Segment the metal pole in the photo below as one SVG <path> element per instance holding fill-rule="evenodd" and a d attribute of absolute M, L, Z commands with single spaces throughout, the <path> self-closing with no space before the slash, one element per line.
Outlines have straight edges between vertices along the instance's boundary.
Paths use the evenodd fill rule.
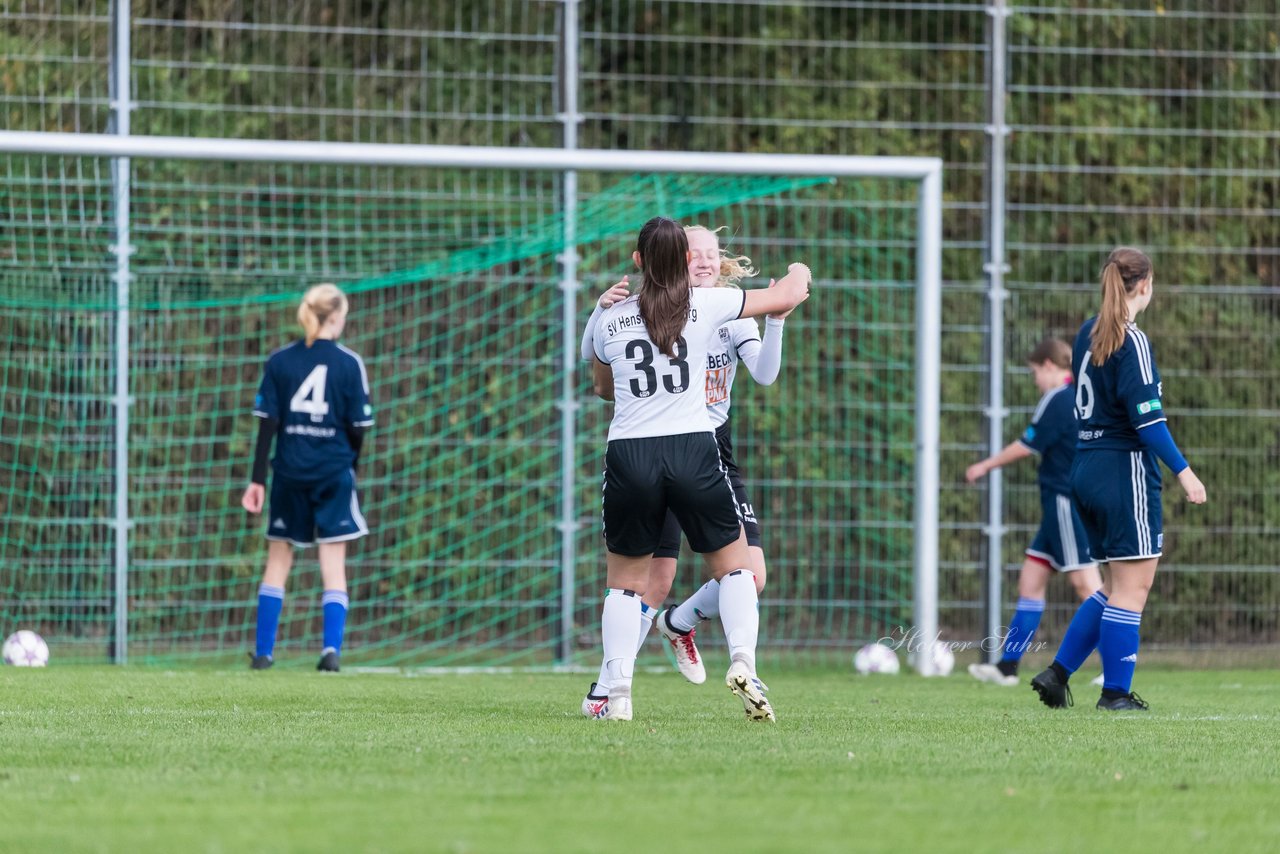
<path fill-rule="evenodd" d="M 916 469 L 914 522 L 915 526 L 914 609 L 915 626 L 922 644 L 932 643 L 938 636 L 938 535 L 939 513 L 941 317 L 942 172 L 939 166 L 921 180 L 918 206 L 916 343 Z M 916 655 L 917 669 L 925 676 L 933 672 L 932 656 Z"/>
<path fill-rule="evenodd" d="M 115 588 L 114 663 L 122 665 L 127 663 L 128 639 L 129 497 L 128 483 L 129 383 L 128 361 L 129 345 L 130 256 L 133 250 L 130 244 L 130 190 L 131 166 L 129 156 L 117 156 L 112 161 L 115 237 L 111 250 L 115 256 L 116 313 L 115 427 L 114 467 L 115 471 L 115 539 L 114 562 Z M 113 31 L 110 82 L 113 133 L 126 138 L 130 133 L 131 90 L 130 75 L 130 0 L 112 0 Z"/>
<path fill-rule="evenodd" d="M 561 148 L 511 148 L 480 146 L 459 146 L 174 137 L 143 135 L 127 138 L 98 134 L 0 130 L 0 152 L 66 156 L 132 157 L 157 159 L 397 166 L 430 166 L 448 168 L 561 171 L 566 170 L 634 173 L 655 172 L 790 176 L 851 176 L 921 180 L 942 167 L 940 158 L 910 156 L 796 155 L 578 149 L 570 153 Z"/>
<path fill-rule="evenodd" d="M 577 368 L 579 353 L 576 327 L 578 290 L 576 241 L 577 171 L 569 170 L 564 173 L 562 183 L 562 202 L 564 247 L 560 256 L 562 304 L 562 353 L 563 363 L 561 397 L 561 516 L 559 525 L 561 540 L 561 616 L 557 663 L 566 664 L 571 662 L 576 580 L 576 458 Z M 563 66 L 561 70 L 563 93 L 562 111 L 559 116 L 563 129 L 563 148 L 567 151 L 576 150 L 579 116 L 577 99 L 578 69 L 578 0 L 564 0 L 562 35 Z"/>
<path fill-rule="evenodd" d="M 985 411 L 988 427 L 988 454 L 996 454 L 1004 445 L 1004 420 L 1008 414 L 1004 396 L 1004 306 L 1008 297 L 1004 277 L 1008 269 L 1005 253 L 1005 203 L 1006 139 L 1009 132 L 1005 117 L 1006 81 L 1006 27 L 1009 11 L 1004 0 L 995 0 L 987 9 L 989 34 L 989 123 L 985 129 L 989 138 L 987 244 L 989 254 L 983 266 L 988 279 L 988 401 Z M 995 469 L 988 475 L 986 536 L 987 550 L 983 611 L 986 639 L 994 639 L 1001 635 L 1002 621 L 1003 539 L 1005 531 L 1003 519 L 1003 481 L 1001 469 Z M 988 662 L 995 663 L 1001 651 L 993 644 L 985 644 Z"/>

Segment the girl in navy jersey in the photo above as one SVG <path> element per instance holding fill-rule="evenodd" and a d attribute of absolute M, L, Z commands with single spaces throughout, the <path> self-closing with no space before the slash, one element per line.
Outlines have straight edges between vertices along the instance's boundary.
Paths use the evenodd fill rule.
<path fill-rule="evenodd" d="M 730 422 L 731 391 L 740 361 L 756 381 L 764 386 L 774 383 L 780 370 L 783 326 L 789 310 L 767 316 L 763 338 L 756 320 L 744 317 L 724 325 L 713 342 L 707 358 L 706 404 L 715 430 L 716 440 L 739 506 L 758 595 L 765 586 L 766 566 L 758 522 L 733 451 Z M 695 641 L 697 623 L 718 616 L 719 581 L 711 579 L 677 607 L 660 614 L 658 610 L 669 594 L 675 577 L 682 535 L 678 520 L 669 509 L 650 570 L 647 589 L 642 602 L 641 629 L 637 647 L 641 647 L 657 616 L 659 629 L 674 653 L 677 669 L 696 685 L 706 681 L 705 667 Z M 741 279 L 757 274 L 748 257 L 726 253 L 720 246 L 716 231 L 697 225 L 684 227 L 690 251 L 689 274 L 693 287 L 735 287 Z M 607 709 L 608 674 L 603 666 L 582 704 L 583 715 L 594 718 Z M 630 295 L 625 279 L 601 295 L 598 305 L 602 310 Z M 591 344 L 597 310 L 588 322 L 583 339 L 583 359 L 591 360 Z M 760 689 L 767 690 L 754 675 Z"/>
<path fill-rule="evenodd" d="M 997 664 L 979 663 L 968 666 L 969 673 L 978 680 L 1005 686 L 1017 686 L 1019 661 L 1031 645 L 1043 614 L 1048 581 L 1054 572 L 1065 574 L 1082 601 L 1103 587 L 1098 569 L 1090 556 L 1087 534 L 1070 497 L 1070 470 L 1075 456 L 1078 430 L 1071 384 L 1071 346 L 1056 337 L 1043 340 L 1027 357 L 1036 386 L 1043 395 L 1022 437 L 997 453 L 967 467 L 966 480 L 971 484 L 997 468 L 1037 454 L 1041 455 L 1038 474 L 1042 515 L 1040 526 L 1026 553 L 1019 575 L 1017 607 L 1002 646 L 1002 657 Z"/>
<path fill-rule="evenodd" d="M 308 290 L 297 312 L 306 337 L 273 353 L 268 360 L 253 411 L 261 420 L 250 482 L 242 497 L 242 507 L 255 516 L 263 510 L 268 455 L 273 437 L 276 441 L 267 528 L 268 556 L 258 601 L 256 646 L 251 665 L 254 670 L 270 668 L 286 581 L 293 563 L 293 549 L 317 543 L 323 584 L 323 646 L 317 670 L 338 671 L 348 603 L 345 566 L 346 543 L 369 533 L 356 494 L 354 473 L 366 429 L 373 424 L 367 375 L 361 356 L 336 343 L 344 328 L 349 304 L 345 296 L 335 285 L 321 284 Z"/>
<path fill-rule="evenodd" d="M 1190 502 L 1205 503 L 1206 490 L 1179 451 L 1169 431 L 1162 400 L 1162 384 L 1150 342 L 1135 320 L 1150 303 L 1154 289 L 1151 260 L 1137 249 L 1119 248 L 1110 253 L 1102 273 L 1102 308 L 1082 326 L 1074 344 L 1075 405 L 1079 421 L 1077 452 L 1070 478 L 1073 495 L 1087 531 L 1093 557 L 1109 564 L 1106 587 L 1081 604 L 1050 667 L 1035 677 L 1030 684 L 1049 707 L 1065 707 L 1073 703 L 1067 681 L 1096 646 L 1101 656 L 1105 680 L 1097 708 L 1105 710 L 1146 710 L 1149 705 L 1130 690 L 1138 655 L 1140 618 L 1163 548 L 1160 460 L 1175 473 Z"/>
<path fill-rule="evenodd" d="M 725 683 L 742 701 L 749 719 L 774 720 L 772 707 L 754 678 L 758 617 L 756 584 L 734 494 L 722 465 L 705 401 L 707 355 L 721 326 L 738 318 L 788 311 L 808 297 L 809 268 L 795 264 L 775 288 L 746 291 L 690 287 L 688 241 L 679 223 L 659 217 L 644 225 L 633 257 L 643 276 L 640 295 L 623 299 L 599 315 L 593 337 L 593 383 L 598 393 L 616 401 L 607 447 L 603 497 L 604 534 L 607 547 L 607 591 L 601 619 L 605 666 L 611 693 L 601 718 L 631 719 L 631 683 L 641 623 L 641 601 L 668 508 L 674 513 L 694 550 L 705 556 L 712 575 L 720 581 L 718 605 L 732 659 Z"/>

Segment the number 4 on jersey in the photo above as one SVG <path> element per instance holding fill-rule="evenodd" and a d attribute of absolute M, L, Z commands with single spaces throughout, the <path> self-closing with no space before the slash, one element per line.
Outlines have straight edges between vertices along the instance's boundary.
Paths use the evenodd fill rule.
<path fill-rule="evenodd" d="M 325 392 L 327 373 L 327 365 L 318 365 L 312 370 L 292 397 L 290 403 L 290 410 L 294 412 L 303 412 L 309 414 L 312 422 L 320 422 L 329 411 L 329 406 L 325 399 Z"/>

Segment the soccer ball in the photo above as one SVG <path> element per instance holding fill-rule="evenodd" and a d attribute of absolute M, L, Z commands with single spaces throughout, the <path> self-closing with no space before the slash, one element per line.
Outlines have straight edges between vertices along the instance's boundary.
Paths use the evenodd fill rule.
<path fill-rule="evenodd" d="M 879 643 L 871 643 L 861 648 L 854 656 L 854 666 L 857 672 L 862 675 L 877 674 L 893 675 L 899 672 L 900 666 L 898 657 L 894 650 L 887 646 Z"/>
<path fill-rule="evenodd" d="M 917 650 L 915 654 L 915 666 L 921 670 L 921 664 L 927 662 L 929 666 L 927 669 L 922 669 L 922 675 L 929 676 L 948 676 L 952 671 L 955 664 L 955 657 L 950 645 L 944 641 L 936 640 Z"/>
<path fill-rule="evenodd" d="M 43 667 L 47 665 L 49 658 L 49 648 L 45 641 L 35 632 L 28 630 L 21 630 L 9 636 L 3 644 L 3 659 L 5 664 L 23 667 Z"/>

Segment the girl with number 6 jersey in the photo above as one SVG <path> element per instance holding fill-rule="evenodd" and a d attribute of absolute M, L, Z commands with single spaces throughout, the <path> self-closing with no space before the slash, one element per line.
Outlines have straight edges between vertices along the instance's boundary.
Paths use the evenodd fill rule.
<path fill-rule="evenodd" d="M 1166 424 L 1161 381 L 1150 340 L 1136 325 L 1136 317 L 1149 305 L 1153 294 L 1153 272 L 1149 257 L 1134 248 L 1118 248 L 1109 255 L 1102 272 L 1102 305 L 1099 314 L 1085 322 L 1075 340 L 1073 358 L 1079 437 L 1070 479 L 1073 498 L 1087 532 L 1093 557 L 1109 565 L 1105 587 L 1080 605 L 1050 666 L 1030 683 L 1046 706 L 1063 708 L 1073 703 L 1067 681 L 1096 646 L 1101 656 L 1105 680 L 1097 708 L 1110 711 L 1147 710 L 1148 704 L 1130 690 L 1138 656 L 1141 616 L 1163 547 L 1160 460 L 1176 475 L 1190 502 L 1201 505 L 1206 499 L 1205 488 L 1177 448 Z"/>
<path fill-rule="evenodd" d="M 261 420 L 250 483 L 240 501 L 245 510 L 255 515 L 263 511 L 268 453 L 273 437 L 276 441 L 266 536 L 269 542 L 266 566 L 258 597 L 256 646 L 251 665 L 256 670 L 270 668 L 286 581 L 293 564 L 293 549 L 318 543 L 323 586 L 323 646 L 317 670 L 338 671 L 348 603 L 345 569 L 346 543 L 369 533 L 356 494 L 355 471 L 365 431 L 373 422 L 367 374 L 361 356 L 337 343 L 345 327 L 349 301 L 332 283 L 309 288 L 297 312 L 306 337 L 278 350 L 269 357 L 253 410 Z"/>
<path fill-rule="evenodd" d="M 732 657 L 725 684 L 743 702 L 748 719 L 774 721 L 773 708 L 753 678 L 759 622 L 756 585 L 735 496 L 720 457 L 705 399 L 707 353 L 720 327 L 737 318 L 789 311 L 807 298 L 811 274 L 806 266 L 795 263 L 774 288 L 746 290 L 690 287 L 688 241 L 683 228 L 672 220 L 657 216 L 642 227 L 633 258 L 643 275 L 639 294 L 616 303 L 598 317 L 593 338 L 595 390 L 605 397 L 611 393 L 616 404 L 609 430 L 603 492 L 603 531 L 607 548 L 607 590 L 601 619 L 605 669 L 609 676 L 609 701 L 600 718 L 627 720 L 632 718 L 632 679 L 641 624 L 641 598 L 646 591 L 651 559 L 659 544 L 667 509 L 675 515 L 695 552 L 703 553 L 713 577 L 719 580 L 720 615 Z"/>

